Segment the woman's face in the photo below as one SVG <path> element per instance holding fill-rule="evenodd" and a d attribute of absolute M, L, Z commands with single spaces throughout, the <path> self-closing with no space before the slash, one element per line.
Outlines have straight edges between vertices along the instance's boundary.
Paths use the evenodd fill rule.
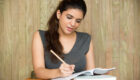
<path fill-rule="evenodd" d="M 61 13 L 59 9 L 57 12 L 57 17 L 59 20 L 59 27 L 58 31 L 65 34 L 70 34 L 74 32 L 79 26 L 83 18 L 83 12 L 79 9 L 66 9 L 68 10 L 64 11 Z"/>

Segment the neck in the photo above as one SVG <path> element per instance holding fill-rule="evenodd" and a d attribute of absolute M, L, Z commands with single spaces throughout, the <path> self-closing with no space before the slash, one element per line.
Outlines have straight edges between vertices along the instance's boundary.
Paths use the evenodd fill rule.
<path fill-rule="evenodd" d="M 59 33 L 60 38 L 64 38 L 71 39 L 76 36 L 76 32 L 72 32 L 74 33 L 68 34 Z"/>
<path fill-rule="evenodd" d="M 59 30 L 58 33 L 59 31 L 59 37 L 62 38 L 72 38 L 76 36 L 76 32 L 72 32 L 71 34 L 66 34 L 62 31 Z"/>

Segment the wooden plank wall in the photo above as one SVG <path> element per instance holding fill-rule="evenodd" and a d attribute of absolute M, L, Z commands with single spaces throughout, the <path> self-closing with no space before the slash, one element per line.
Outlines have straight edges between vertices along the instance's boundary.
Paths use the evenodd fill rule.
<path fill-rule="evenodd" d="M 88 10 L 87 14 L 85 18 L 82 22 L 80 28 L 77 30 L 87 32 L 92 36 L 94 47 L 95 61 L 96 67 L 108 67 L 106 68 L 112 67 L 116 67 L 117 69 L 111 73 L 109 74 L 117 76 L 117 80 L 140 80 L 140 52 L 140 36 L 139 32 L 140 28 L 140 1 L 138 0 L 85 0 L 87 4 Z M 28 77 L 30 76 L 30 72 L 33 70 L 32 65 L 31 48 L 31 44 L 32 36 L 35 31 L 39 29 L 46 29 L 46 23 L 57 5 L 61 0 L 5 0 L 0 0 L 0 80 L 23 80 Z"/>
<path fill-rule="evenodd" d="M 2 6 L 0 11 L 1 15 L 0 18 L 2 27 L 1 25 L 0 28 L 0 64 L 0 80 L 23 80 L 26 78 L 24 77 L 29 77 L 32 70 L 32 64 L 31 59 L 32 61 L 31 52 L 31 45 L 32 35 L 35 30 L 40 26 L 40 5 L 40 1 L 38 0 L 2 0 L 1 3 Z"/>

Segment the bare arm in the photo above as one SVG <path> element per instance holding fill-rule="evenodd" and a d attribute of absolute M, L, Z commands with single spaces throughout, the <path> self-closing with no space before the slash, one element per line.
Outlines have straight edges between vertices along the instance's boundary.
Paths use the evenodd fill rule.
<path fill-rule="evenodd" d="M 33 61 L 32 59 L 33 63 L 33 66 L 35 73 L 38 78 L 46 79 L 53 78 L 60 76 L 59 74 L 59 70 L 57 69 L 47 69 L 45 68 L 44 53 L 43 46 L 40 36 L 39 32 L 38 31 L 34 33 L 32 44 L 32 55 Z"/>
<path fill-rule="evenodd" d="M 34 33 L 32 44 L 32 53 L 33 61 L 32 59 L 33 63 L 33 66 L 35 73 L 38 78 L 45 79 L 50 79 L 60 77 L 64 77 L 72 74 L 73 71 L 71 70 L 69 70 L 69 68 L 71 65 L 66 64 L 68 65 L 62 64 L 61 65 L 59 68 L 55 69 L 49 69 L 45 68 L 44 53 L 43 46 L 40 36 L 39 32 L 38 31 Z M 72 66 L 74 69 L 73 65 Z"/>
<path fill-rule="evenodd" d="M 92 69 L 95 68 L 94 57 L 93 49 L 93 45 L 92 40 L 91 40 L 88 53 L 86 55 L 86 62 L 87 62 L 86 66 L 86 70 Z"/>

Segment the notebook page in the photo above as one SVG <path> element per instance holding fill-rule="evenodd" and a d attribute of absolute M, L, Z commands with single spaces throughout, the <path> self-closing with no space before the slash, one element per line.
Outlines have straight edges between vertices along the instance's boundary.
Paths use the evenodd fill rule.
<path fill-rule="evenodd" d="M 84 71 L 76 73 L 75 73 L 67 77 L 61 78 L 51 79 L 54 80 L 69 80 L 74 78 L 82 74 L 89 75 L 93 75 L 93 71 L 94 69 L 90 70 Z"/>
<path fill-rule="evenodd" d="M 107 75 L 100 75 L 96 76 L 79 76 L 74 79 L 75 80 L 116 80 L 116 77 L 115 76 Z"/>
<path fill-rule="evenodd" d="M 105 69 L 101 68 L 95 68 L 94 73 L 99 74 L 104 74 L 110 71 L 116 69 L 114 68 Z"/>

